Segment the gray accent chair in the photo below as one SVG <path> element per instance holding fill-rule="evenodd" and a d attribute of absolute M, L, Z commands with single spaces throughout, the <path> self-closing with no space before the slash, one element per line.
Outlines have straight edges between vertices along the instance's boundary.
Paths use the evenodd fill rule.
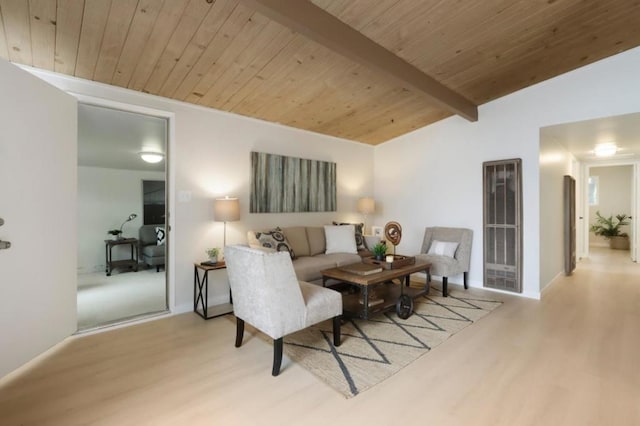
<path fill-rule="evenodd" d="M 302 281 L 298 281 L 288 252 L 271 252 L 261 249 L 239 245 L 225 247 L 225 259 L 233 300 L 233 305 L 237 328 L 235 346 L 240 347 L 242 342 L 245 321 L 274 339 L 274 351 L 272 375 L 277 376 L 280 372 L 284 336 L 328 319 L 333 318 L 333 339 L 335 347 L 340 345 L 340 321 L 342 313 L 342 295 L 336 291 Z"/>
<path fill-rule="evenodd" d="M 141 256 L 144 263 L 150 266 L 155 266 L 158 273 L 161 266 L 165 266 L 165 256 L 166 244 L 161 245 L 157 245 L 157 238 L 155 230 L 156 227 L 162 227 L 166 229 L 165 224 L 159 224 L 155 225 L 144 225 L 139 228 L 139 240 Z"/>
<path fill-rule="evenodd" d="M 429 262 L 432 264 L 427 280 L 431 282 L 431 275 L 437 275 L 442 277 L 442 292 L 444 297 L 448 297 L 448 277 L 463 274 L 464 289 L 468 289 L 468 273 L 470 266 L 470 262 L 473 233 L 472 229 L 460 228 L 436 227 L 426 227 L 422 247 L 420 253 L 415 258 Z M 458 245 L 453 258 L 441 255 L 427 254 L 434 240 L 445 242 L 456 242 Z"/>

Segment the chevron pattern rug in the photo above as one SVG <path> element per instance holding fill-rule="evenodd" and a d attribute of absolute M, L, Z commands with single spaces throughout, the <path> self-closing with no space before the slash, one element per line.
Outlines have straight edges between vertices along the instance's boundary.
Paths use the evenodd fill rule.
<path fill-rule="evenodd" d="M 388 378 L 459 331 L 483 317 L 501 305 L 501 301 L 489 300 L 470 289 L 466 291 L 462 290 L 450 290 L 447 298 L 443 297 L 440 289 L 432 285 L 429 295 L 415 300 L 413 316 L 405 320 L 398 318 L 395 312 L 387 312 L 367 321 L 361 320 L 347 320 L 342 326 L 342 344 L 336 348 L 332 343 L 332 330 L 331 321 L 325 322 L 285 337 L 284 353 L 295 362 L 303 366 L 315 375 L 348 398 L 353 397 Z"/>

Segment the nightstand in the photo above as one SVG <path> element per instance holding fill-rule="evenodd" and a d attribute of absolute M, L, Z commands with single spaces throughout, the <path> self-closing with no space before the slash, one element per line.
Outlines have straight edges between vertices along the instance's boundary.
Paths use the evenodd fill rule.
<path fill-rule="evenodd" d="M 194 263 L 194 312 L 206 320 L 227 314 L 232 313 L 233 309 L 231 290 L 229 290 L 229 303 L 225 303 L 209 307 L 208 304 L 208 286 L 209 272 L 221 269 L 226 269 L 226 263 L 224 261 L 211 265 L 203 265 L 200 263 Z"/>

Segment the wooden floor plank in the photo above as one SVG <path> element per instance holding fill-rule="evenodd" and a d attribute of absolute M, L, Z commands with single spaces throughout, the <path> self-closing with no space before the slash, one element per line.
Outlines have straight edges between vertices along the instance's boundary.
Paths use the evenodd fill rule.
<path fill-rule="evenodd" d="M 640 344 L 636 327 L 640 320 L 640 266 L 629 261 L 628 252 L 595 248 L 590 258 L 580 262 L 573 276 L 558 278 L 538 301 L 472 288 L 466 294 L 505 301 L 503 306 L 460 332 L 382 383 L 348 400 L 285 356 L 280 376 L 271 377 L 272 345 L 248 326 L 242 347 L 234 348 L 235 324 L 231 316 L 205 321 L 191 313 L 88 336 L 70 339 L 22 369 L 0 380 L 0 410 L 3 425 L 37 424 L 58 425 L 92 424 L 111 425 L 147 424 L 160 425 L 272 425 L 297 424 L 326 426 L 328 417 L 334 425 L 426 425 L 552 425 L 640 425 L 640 370 L 636 368 Z"/>

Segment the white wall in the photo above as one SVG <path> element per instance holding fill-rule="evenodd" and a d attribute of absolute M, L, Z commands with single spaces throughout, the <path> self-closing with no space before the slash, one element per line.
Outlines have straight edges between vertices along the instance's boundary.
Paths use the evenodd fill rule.
<path fill-rule="evenodd" d="M 76 331 L 76 189 L 77 109 L 76 100 L 0 58 L 0 215 L 6 222 L 0 229 L 0 239 L 11 242 L 12 248 L 0 251 L 0 378 Z"/>
<path fill-rule="evenodd" d="M 540 244 L 540 193 L 548 189 L 540 187 L 539 146 L 539 129 L 549 125 L 631 113 L 640 111 L 640 80 L 636 77 L 640 66 L 640 48 L 636 48 L 533 86 L 481 106 L 479 110 L 479 122 L 472 123 L 458 117 L 452 117 L 377 146 L 375 150 L 375 196 L 382 209 L 372 222 L 382 224 L 389 220 L 398 220 L 405 231 L 399 252 L 409 254 L 418 252 L 424 227 L 434 225 L 471 227 L 474 231 L 470 283 L 475 286 L 482 286 L 482 161 L 517 158 L 523 159 L 524 255 L 523 276 L 524 296 L 539 297 L 541 285 L 541 266 L 540 252 L 549 248 Z M 451 282 L 461 282 L 459 277 Z"/>
<path fill-rule="evenodd" d="M 452 117 L 375 147 L 373 158 L 371 147 L 188 105 L 109 86 L 41 72 L 35 73 L 66 90 L 131 104 L 170 111 L 175 114 L 175 140 L 172 147 L 175 189 L 192 193 L 191 201 L 175 205 L 176 299 L 179 305 L 189 303 L 192 269 L 190 262 L 201 258 L 203 248 L 220 242 L 223 225 L 212 221 L 212 198 L 227 194 L 241 197 L 242 221 L 228 225 L 228 243 L 243 241 L 246 229 L 283 223 L 325 223 L 336 217 L 346 220 L 355 219 L 355 202 L 359 195 L 375 193 L 378 213 L 368 223 L 381 225 L 390 220 L 398 220 L 404 227 L 404 236 L 399 251 L 406 254 L 417 253 L 425 225 L 465 226 L 474 229 L 474 247 L 471 264 L 470 281 L 472 285 L 482 286 L 482 198 L 481 167 L 483 161 L 510 158 L 523 158 L 524 224 L 524 295 L 539 298 L 541 265 L 540 252 L 546 250 L 540 244 L 539 129 L 545 126 L 640 111 L 640 83 L 636 77 L 640 65 L 640 48 L 636 48 L 536 85 L 479 107 L 479 122 L 471 123 L 458 117 Z M 339 210 L 337 214 L 248 215 L 249 152 L 253 149 L 276 153 L 338 162 Z"/>
<path fill-rule="evenodd" d="M 545 137 L 544 128 L 541 132 L 539 164 L 540 162 L 540 188 L 544 188 L 540 195 L 540 203 L 539 210 L 541 227 L 540 238 L 540 286 L 541 290 L 549 284 L 553 279 L 564 271 L 564 201 L 564 175 L 570 175 L 576 178 L 572 171 L 572 164 L 574 157 L 560 144 L 551 138 Z M 578 191 L 579 182 L 576 182 L 576 191 Z"/>
<path fill-rule="evenodd" d="M 618 214 L 632 215 L 632 195 L 633 165 L 620 166 L 590 167 L 590 176 L 598 176 L 599 184 L 599 204 L 594 206 L 589 206 L 589 225 L 595 224 L 596 219 L 596 212 L 599 211 L 604 217 L 615 216 Z M 603 237 L 597 236 L 591 231 L 589 234 L 589 245 L 608 247 L 609 245 L 608 240 Z M 629 226 L 623 226 L 620 231 L 629 233 Z"/>
<path fill-rule="evenodd" d="M 28 70 L 66 91 L 131 105 L 165 111 L 173 114 L 170 127 L 169 168 L 170 221 L 173 231 L 169 236 L 169 251 L 173 256 L 168 269 L 169 279 L 175 283 L 175 303 L 177 311 L 193 309 L 193 262 L 206 259 L 205 248 L 222 245 L 223 223 L 213 222 L 213 199 L 226 195 L 239 197 L 241 205 L 241 221 L 227 224 L 227 244 L 246 243 L 246 230 L 281 225 L 309 224 L 320 225 L 329 223 L 333 220 L 363 220 L 356 212 L 356 203 L 359 196 L 373 194 L 373 147 L 367 145 L 295 129 L 262 121 L 101 84 L 33 69 Z M 252 150 L 326 161 L 337 162 L 338 211 L 333 213 L 249 214 L 250 154 Z M 214 284 L 210 288 L 211 300 L 228 298 L 228 289 L 225 284 Z"/>
<path fill-rule="evenodd" d="M 80 166 L 78 172 L 78 272 L 83 273 L 101 271 L 105 271 L 105 257 L 104 240 L 112 237 L 106 233 L 111 229 L 118 229 L 131 213 L 137 214 L 137 218 L 125 224 L 123 228 L 123 236 L 138 238 L 138 231 L 143 222 L 143 211 L 142 180 L 164 180 L 164 173 L 90 167 Z M 129 254 L 128 247 L 113 247 L 113 259 L 128 258 Z"/>

